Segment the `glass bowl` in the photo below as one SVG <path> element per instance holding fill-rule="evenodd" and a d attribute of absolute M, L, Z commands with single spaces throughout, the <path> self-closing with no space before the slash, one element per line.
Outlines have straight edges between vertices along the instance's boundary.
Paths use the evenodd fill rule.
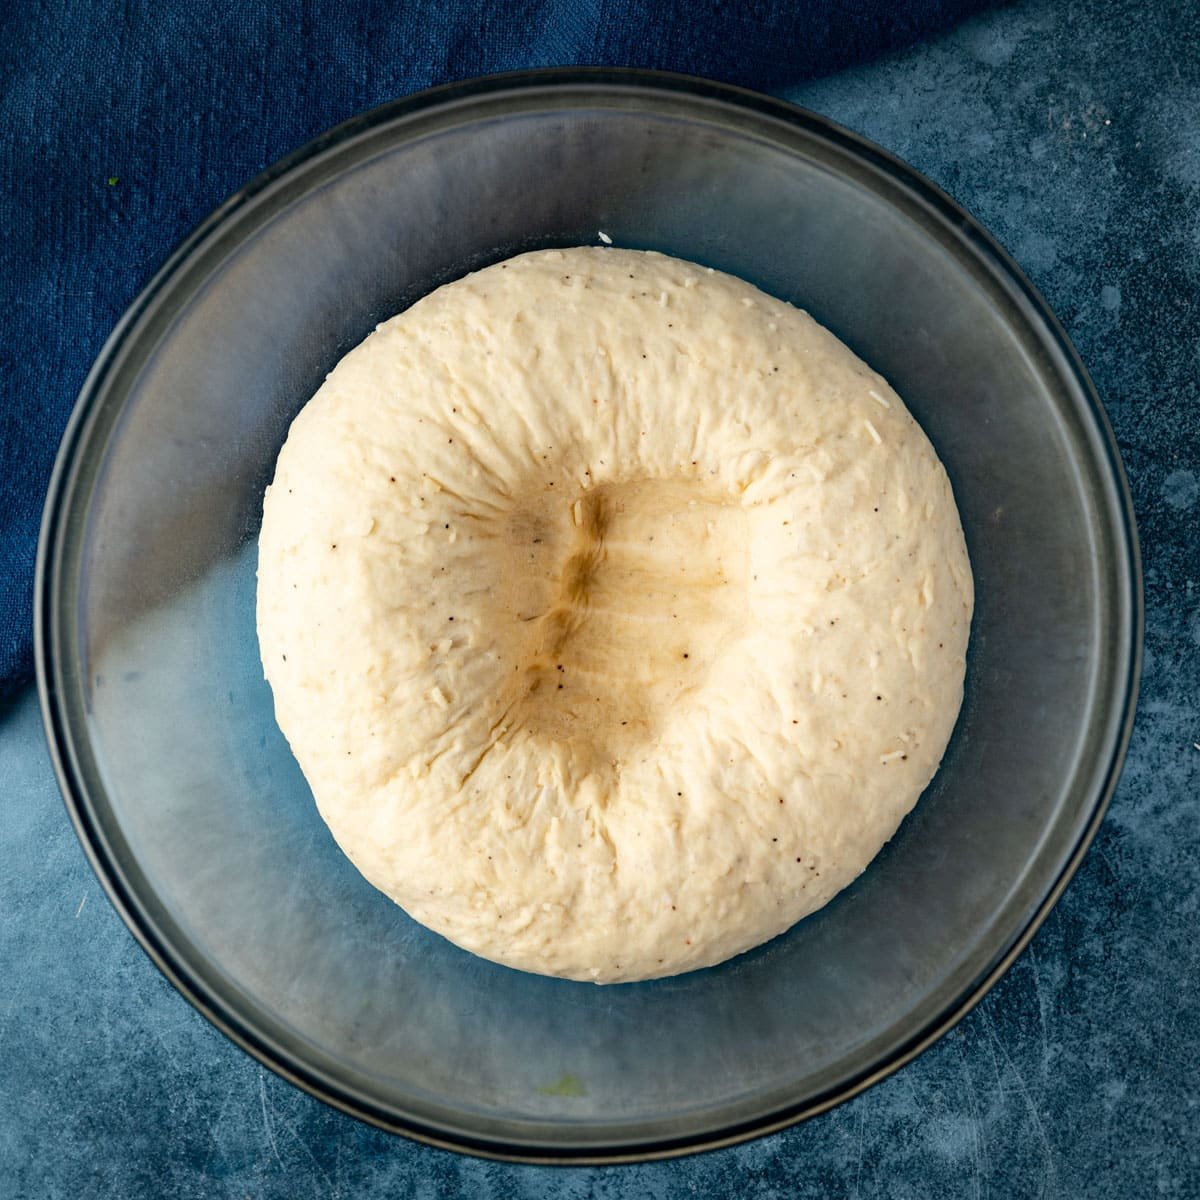
<path fill-rule="evenodd" d="M 85 382 L 49 491 L 38 565 L 37 658 L 46 725 L 61 784 L 80 837 L 113 902 L 154 961 L 199 1011 L 267 1066 L 345 1112 L 441 1146 L 528 1161 L 615 1161 L 667 1155 L 736 1141 L 823 1111 L 908 1061 L 958 1020 L 1012 962 L 1064 887 L 1095 831 L 1119 770 L 1133 712 L 1142 624 L 1134 519 L 1115 444 L 1096 397 L 1061 328 L 1012 262 L 962 210 L 901 162 L 817 116 L 751 93 L 672 75 L 576 70 L 487 78 L 402 99 L 343 124 L 257 178 L 188 237 L 123 319 Z M 601 229 L 620 246 L 658 249 L 733 273 L 808 310 L 896 386 L 943 457 L 960 505 L 978 591 L 964 708 L 939 774 L 901 830 L 854 886 L 785 935 L 720 967 L 661 981 L 604 988 L 522 974 L 473 957 L 420 927 L 366 883 L 331 841 L 274 719 L 254 631 L 255 545 L 262 494 L 290 421 L 340 357 L 382 320 L 448 279 L 530 248 L 595 243 Z"/>

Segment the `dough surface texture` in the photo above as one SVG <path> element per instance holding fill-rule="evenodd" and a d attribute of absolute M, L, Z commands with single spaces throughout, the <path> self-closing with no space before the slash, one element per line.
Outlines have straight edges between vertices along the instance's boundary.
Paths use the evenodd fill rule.
<path fill-rule="evenodd" d="M 926 437 L 891 388 L 808 315 L 732 277 L 655 253 L 583 248 L 525 254 L 442 287 L 378 328 L 342 360 L 294 421 L 266 496 L 259 552 L 258 631 L 278 718 L 334 837 L 365 877 L 421 922 L 474 953 L 520 969 L 601 983 L 645 979 L 715 964 L 777 935 L 850 884 L 894 833 L 936 771 L 960 707 L 973 598 L 970 568 L 950 482 Z"/>

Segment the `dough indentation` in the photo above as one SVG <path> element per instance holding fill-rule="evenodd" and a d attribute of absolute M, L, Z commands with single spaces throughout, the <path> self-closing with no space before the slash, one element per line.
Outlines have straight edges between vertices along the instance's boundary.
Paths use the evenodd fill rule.
<path fill-rule="evenodd" d="M 508 721 L 513 732 L 566 747 L 577 769 L 592 772 L 613 767 L 638 744 L 650 741 L 683 695 L 701 688 L 712 662 L 740 638 L 746 620 L 746 516 L 738 500 L 714 496 L 699 480 L 683 477 L 606 483 L 573 496 L 539 495 L 505 522 L 504 535 L 488 544 L 494 554 L 497 591 L 506 595 L 519 669 Z M 539 550 L 528 570 L 512 571 L 512 563 L 530 562 L 521 541 Z"/>

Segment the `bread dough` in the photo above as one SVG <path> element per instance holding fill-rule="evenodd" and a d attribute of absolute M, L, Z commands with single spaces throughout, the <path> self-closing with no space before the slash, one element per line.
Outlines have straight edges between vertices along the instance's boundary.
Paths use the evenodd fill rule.
<path fill-rule="evenodd" d="M 889 386 L 809 316 L 735 278 L 654 253 L 582 248 L 525 254 L 441 288 L 381 326 L 341 362 L 294 421 L 265 500 L 259 555 L 258 630 L 277 715 L 334 837 L 364 875 L 420 921 L 475 954 L 528 971 L 601 982 L 640 980 L 715 964 L 777 935 L 851 883 L 893 833 L 938 768 L 961 702 L 973 583 L 950 483 L 928 440 Z"/>

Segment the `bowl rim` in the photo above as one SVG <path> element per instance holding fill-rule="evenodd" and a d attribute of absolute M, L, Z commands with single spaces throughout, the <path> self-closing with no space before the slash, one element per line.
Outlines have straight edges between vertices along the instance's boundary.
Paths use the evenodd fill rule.
<path fill-rule="evenodd" d="M 955 200 L 901 159 L 828 118 L 788 102 L 725 83 L 678 73 L 627 68 L 555 67 L 483 76 L 427 89 L 374 107 L 334 126 L 266 168 L 214 210 L 181 241 L 115 325 L 82 385 L 58 451 L 44 506 L 35 570 L 34 637 L 38 693 L 52 764 L 70 819 L 93 869 L 115 909 L 157 968 L 198 1012 L 262 1065 L 330 1106 L 377 1127 L 435 1147 L 503 1161 L 548 1165 L 595 1165 L 644 1162 L 730 1146 L 786 1128 L 848 1100 L 913 1060 L 970 1013 L 1025 949 L 1072 878 L 1096 833 L 1116 787 L 1130 740 L 1140 679 L 1144 618 L 1142 570 L 1133 504 L 1116 440 L 1096 390 L 1062 325 L 1010 255 Z M 62 636 L 63 544 L 80 458 L 115 366 L 137 324 L 194 255 L 267 188 L 329 150 L 390 122 L 469 100 L 495 99 L 504 94 L 558 95 L 576 87 L 695 100 L 788 124 L 902 186 L 967 248 L 979 268 L 1014 294 L 1081 397 L 1099 455 L 1117 553 L 1114 622 L 1123 640 L 1108 695 L 1095 701 L 1112 705 L 1094 797 L 1075 844 L 1012 943 L 952 1001 L 933 1014 L 917 1032 L 847 1080 L 819 1094 L 728 1126 L 649 1141 L 582 1145 L 509 1142 L 440 1127 L 386 1109 L 337 1084 L 266 1037 L 192 973 L 124 876 L 102 833 L 79 761 L 64 698 L 71 678 L 59 649 Z"/>

